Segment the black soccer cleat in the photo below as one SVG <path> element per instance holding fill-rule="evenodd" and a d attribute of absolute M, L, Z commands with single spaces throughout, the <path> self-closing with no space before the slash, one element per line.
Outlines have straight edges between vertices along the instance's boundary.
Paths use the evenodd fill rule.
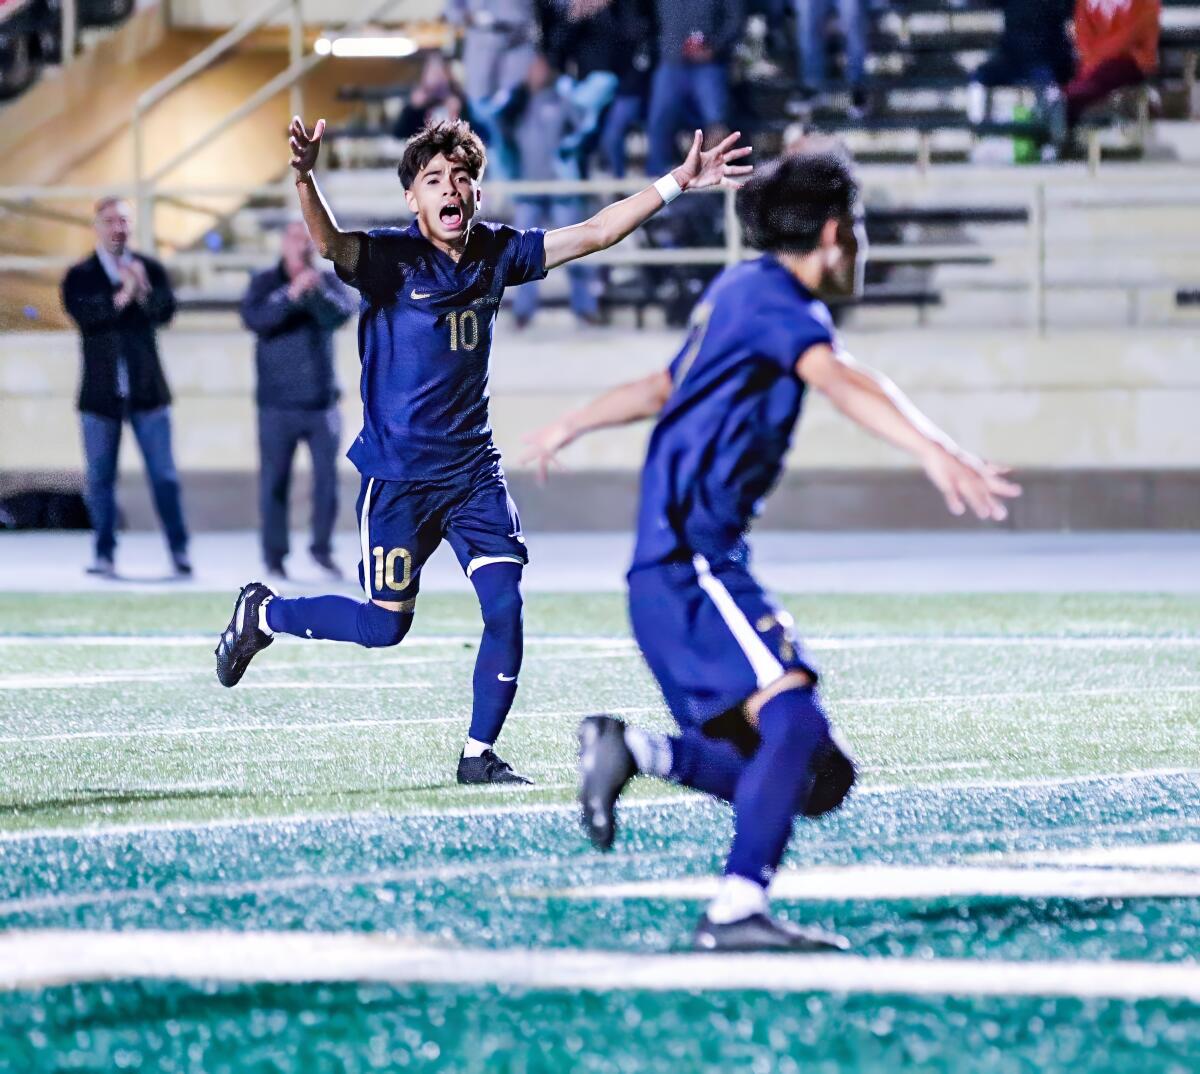
<path fill-rule="evenodd" d="M 469 758 L 464 755 L 460 756 L 457 771 L 457 782 L 461 785 L 500 784 L 517 785 L 532 785 L 533 781 L 516 773 L 509 764 L 502 759 L 492 750 L 488 748 L 480 756 Z"/>
<path fill-rule="evenodd" d="M 616 833 L 615 806 L 618 798 L 629 781 L 637 772 L 636 762 L 625 741 L 625 723 L 619 719 L 605 715 L 585 717 L 579 728 L 581 784 L 580 788 L 581 820 L 584 829 L 594 846 L 604 852 L 612 848 Z"/>
<path fill-rule="evenodd" d="M 258 625 L 260 610 L 265 601 L 276 596 L 272 589 L 260 582 L 252 582 L 242 588 L 236 603 L 234 613 L 215 650 L 218 679 L 224 687 L 233 687 L 238 683 L 255 655 L 272 644 L 274 637 L 260 630 Z"/>
<path fill-rule="evenodd" d="M 693 936 L 693 949 L 704 952 L 775 952 L 816 953 L 849 950 L 850 944 L 846 938 L 818 928 L 803 928 L 775 919 L 764 913 L 757 913 L 729 923 L 715 923 L 706 915 L 700 919 Z"/>

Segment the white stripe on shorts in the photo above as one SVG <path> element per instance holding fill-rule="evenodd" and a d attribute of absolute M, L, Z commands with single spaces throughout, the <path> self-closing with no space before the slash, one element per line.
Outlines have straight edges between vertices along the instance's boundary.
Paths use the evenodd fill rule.
<path fill-rule="evenodd" d="M 370 478 L 365 492 L 360 519 L 360 546 L 363 575 L 363 586 L 365 597 L 368 602 L 372 600 L 371 585 L 371 571 L 369 525 L 369 516 L 374 478 Z"/>
<path fill-rule="evenodd" d="M 469 562 L 466 568 L 466 577 L 469 579 L 477 569 L 487 565 L 509 562 L 524 566 L 524 561 L 517 557 L 499 555 L 501 556 L 484 556 L 476 557 Z"/>
<path fill-rule="evenodd" d="M 768 647 L 748 620 L 727 589 L 711 572 L 709 562 L 701 555 L 693 555 L 693 564 L 697 574 L 700 587 L 711 599 L 754 671 L 760 689 L 772 684 L 784 675 L 785 669 Z"/>

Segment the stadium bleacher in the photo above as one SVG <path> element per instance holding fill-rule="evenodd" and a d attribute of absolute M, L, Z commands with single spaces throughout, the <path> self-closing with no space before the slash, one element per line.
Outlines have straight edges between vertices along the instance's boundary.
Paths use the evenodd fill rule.
<path fill-rule="evenodd" d="M 135 8 L 135 0 L 75 0 L 75 24 L 70 27 L 64 25 L 63 5 L 45 0 L 0 0 L 0 101 L 17 96 L 35 82 L 43 68 L 61 63 L 65 40 L 77 41 L 81 31 L 101 29 L 117 25 L 127 18 Z"/>

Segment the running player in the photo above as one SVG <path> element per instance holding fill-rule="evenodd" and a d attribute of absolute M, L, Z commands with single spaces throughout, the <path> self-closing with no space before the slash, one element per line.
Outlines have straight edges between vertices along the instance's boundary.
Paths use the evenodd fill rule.
<path fill-rule="evenodd" d="M 766 255 L 726 270 L 710 285 L 694 312 L 690 336 L 669 369 L 616 389 L 530 437 L 531 456 L 543 472 L 558 450 L 588 431 L 657 416 L 643 471 L 636 548 L 628 577 L 630 614 L 636 638 L 681 732 L 670 737 L 627 726 L 611 716 L 588 717 L 580 727 L 582 820 L 594 844 L 604 850 L 614 843 L 616 799 L 634 774 L 655 776 L 712 794 L 734 806 L 735 834 L 718 894 L 698 924 L 694 944 L 702 950 L 815 949 L 845 947 L 844 939 L 818 930 L 801 930 L 768 916 L 767 891 L 799 815 L 817 816 L 838 808 L 855 781 L 855 766 L 832 730 L 817 694 L 817 673 L 803 655 L 789 616 L 762 589 L 751 574 L 744 534 L 781 471 L 807 387 L 821 390 L 848 418 L 915 457 L 953 512 L 999 521 L 1006 517 L 1005 499 L 1021 492 L 999 469 L 964 452 L 929 421 L 884 377 L 861 366 L 840 349 L 827 308 L 813 294 L 854 292 L 865 255 L 855 218 L 856 184 L 848 161 L 833 148 L 818 148 L 780 159 L 757 171 L 738 197 L 746 238 Z"/>
<path fill-rule="evenodd" d="M 543 278 L 549 269 L 615 245 L 684 191 L 735 185 L 751 166 L 735 163 L 750 153 L 735 132 L 705 153 L 699 130 L 682 165 L 636 195 L 608 206 L 583 223 L 547 232 L 475 221 L 486 157 L 480 138 L 461 120 L 430 125 L 409 141 L 398 169 L 406 203 L 416 217 L 408 227 L 346 233 L 338 228 L 313 175 L 325 126 L 321 119 L 310 134 L 298 116 L 289 129 L 293 166 L 304 219 L 321 255 L 362 295 L 359 335 L 364 426 L 348 454 L 363 478 L 358 502 L 363 602 L 336 595 L 286 600 L 258 581 L 244 587 L 216 650 L 218 679 L 227 687 L 237 684 L 254 656 L 280 635 L 354 642 L 367 648 L 398 645 L 411 627 L 422 566 L 444 538 L 449 542 L 478 596 L 485 626 L 474 672 L 474 698 L 469 734 L 456 771 L 459 783 L 529 783 L 492 749 L 514 700 L 522 657 L 522 571 L 528 557 L 518 515 L 508 492 L 488 418 L 488 371 L 493 329 L 505 287 Z"/>

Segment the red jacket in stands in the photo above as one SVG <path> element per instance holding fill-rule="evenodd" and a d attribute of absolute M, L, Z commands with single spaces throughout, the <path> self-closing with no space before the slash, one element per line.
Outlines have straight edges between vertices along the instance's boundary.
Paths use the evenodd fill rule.
<path fill-rule="evenodd" d="M 1151 74 L 1157 67 L 1161 0 L 1077 0 L 1074 18 L 1077 48 L 1079 55 L 1079 74 L 1085 75 L 1105 61 L 1128 54 L 1145 74 Z"/>

